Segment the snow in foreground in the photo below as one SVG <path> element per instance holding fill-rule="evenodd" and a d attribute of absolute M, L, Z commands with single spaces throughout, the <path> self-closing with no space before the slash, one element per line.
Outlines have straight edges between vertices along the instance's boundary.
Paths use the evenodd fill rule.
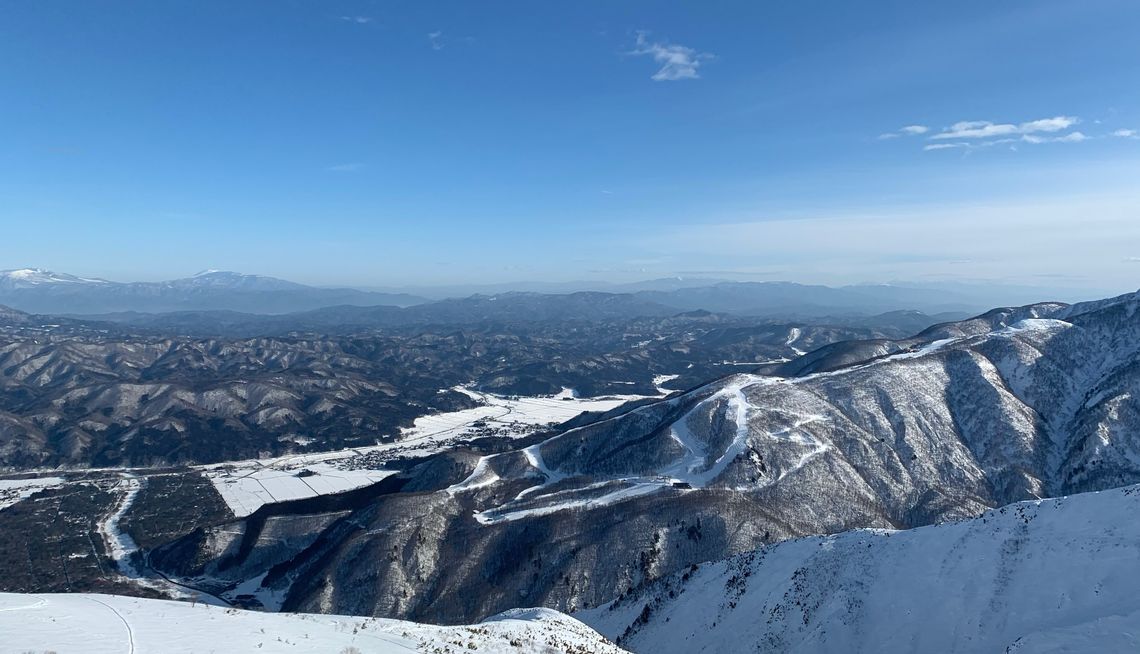
<path fill-rule="evenodd" d="M 148 653 L 269 652 L 312 652 L 376 654 L 415 652 L 455 653 L 460 652 L 540 652 L 615 653 L 621 651 L 584 625 L 558 612 L 542 609 L 515 610 L 473 626 L 441 627 L 394 620 L 324 615 L 264 613 L 169 601 L 96 594 L 47 594 L 37 595 L 0 593 L 0 631 L 3 651 L 33 651 L 84 652 L 92 654 Z"/>
<path fill-rule="evenodd" d="M 788 542 L 674 576 L 616 602 L 574 615 L 631 651 L 658 654 L 712 652 L 953 652 L 1140 652 L 1140 520 L 1140 485 L 1121 489 L 1037 502 L 1026 502 L 992 510 L 973 520 L 903 531 L 858 531 Z"/>

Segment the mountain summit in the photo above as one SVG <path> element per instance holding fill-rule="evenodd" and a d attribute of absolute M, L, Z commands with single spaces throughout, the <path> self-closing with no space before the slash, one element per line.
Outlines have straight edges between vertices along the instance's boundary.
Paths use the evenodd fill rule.
<path fill-rule="evenodd" d="M 84 278 L 68 274 L 55 272 L 38 268 L 25 268 L 0 271 L 0 291 L 19 289 L 32 288 L 44 285 L 56 285 L 60 284 L 75 285 L 98 285 L 111 283 L 105 280 L 94 278 Z"/>

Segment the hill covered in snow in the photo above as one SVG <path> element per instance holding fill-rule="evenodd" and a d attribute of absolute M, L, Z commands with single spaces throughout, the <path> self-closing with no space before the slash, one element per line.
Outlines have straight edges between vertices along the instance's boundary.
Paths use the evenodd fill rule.
<path fill-rule="evenodd" d="M 786 542 L 715 563 L 699 565 L 638 590 L 607 605 L 575 615 L 632 652 L 663 654 L 766 652 L 904 653 L 909 652 L 1140 652 L 1140 598 L 1134 590 L 1140 575 L 1140 487 L 1132 487 L 1043 501 L 1023 502 L 988 511 L 971 520 L 904 531 L 862 530 Z"/>
<path fill-rule="evenodd" d="M 327 652 L 331 654 L 399 654 L 418 652 L 446 654 L 478 652 L 496 654 L 526 652 L 531 653 L 616 654 L 622 651 L 581 623 L 555 611 L 540 609 L 515 610 L 473 626 L 439 627 L 394 620 L 328 615 L 264 613 L 190 603 L 96 594 L 51 594 L 39 595 L 0 593 L 0 629 L 3 651 L 26 652 L 85 652 L 91 654 L 203 654 L 211 652 Z"/>

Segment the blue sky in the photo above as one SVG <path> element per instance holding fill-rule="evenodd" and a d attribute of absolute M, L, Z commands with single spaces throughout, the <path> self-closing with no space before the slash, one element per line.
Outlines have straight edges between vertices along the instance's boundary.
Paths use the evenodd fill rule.
<path fill-rule="evenodd" d="M 32 266 L 123 280 L 181 277 L 205 268 L 236 269 L 313 283 L 373 286 L 522 280 L 639 279 L 680 274 L 830 283 L 980 279 L 1013 283 L 1123 290 L 1140 285 L 1140 3 L 1126 0 L 975 2 L 408 2 L 0 1 L 0 268 Z"/>

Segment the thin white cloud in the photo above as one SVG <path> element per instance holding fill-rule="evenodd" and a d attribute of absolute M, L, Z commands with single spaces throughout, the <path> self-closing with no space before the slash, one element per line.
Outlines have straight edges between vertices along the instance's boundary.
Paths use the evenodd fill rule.
<path fill-rule="evenodd" d="M 1079 142 L 1089 139 L 1086 135 L 1079 131 L 1075 131 L 1068 134 L 1056 137 L 1045 137 L 1032 134 L 1022 135 L 1021 140 L 1027 143 L 1036 144 L 1052 142 L 1061 142 L 1068 143 Z"/>
<path fill-rule="evenodd" d="M 366 24 L 371 23 L 374 19 L 369 16 L 363 16 L 357 15 L 353 16 L 347 15 L 338 17 L 343 21 L 350 22 L 356 24 Z"/>
<path fill-rule="evenodd" d="M 1054 139 L 1056 142 L 1079 142 L 1089 139 L 1086 135 L 1079 131 L 1076 131 Z"/>
<path fill-rule="evenodd" d="M 1016 138 L 1012 137 L 974 141 L 957 141 L 950 143 L 928 143 L 923 147 L 923 151 L 932 151 L 954 149 L 961 149 L 972 150 L 992 147 L 997 145 L 1023 143 L 1029 144 L 1058 143 L 1075 143 L 1084 141 L 1091 138 L 1081 132 L 1075 131 L 1061 136 L 1043 136 L 1032 134 L 1026 134 Z M 1017 150 L 1016 145 L 1011 145 L 1011 149 Z"/>
<path fill-rule="evenodd" d="M 1077 143 L 1100 137 L 1090 136 L 1080 131 L 1064 132 L 1080 122 L 1079 117 L 1067 116 L 1057 116 L 1018 123 L 995 123 L 991 121 L 960 121 L 928 137 L 931 142 L 922 147 L 924 151 L 959 149 L 971 150 L 991 147 L 1002 144 L 1010 144 L 1010 149 L 1017 150 L 1016 144 Z M 940 141 L 952 141 L 947 144 Z"/>
<path fill-rule="evenodd" d="M 1065 130 L 1079 122 L 1079 118 L 1067 116 L 1057 116 L 1050 118 L 1041 119 L 1015 124 L 1009 123 L 997 124 L 990 121 L 960 121 L 930 137 L 935 140 L 944 139 L 981 139 L 1022 134 L 1029 134 L 1041 132 L 1050 133 Z"/>
<path fill-rule="evenodd" d="M 636 56 L 650 56 L 662 67 L 650 77 L 655 81 L 672 81 L 700 78 L 699 69 L 702 64 L 715 58 L 711 53 L 702 53 L 690 47 L 664 42 L 653 42 L 649 41 L 647 32 L 642 31 L 637 33 L 636 48 L 629 53 Z"/>
<path fill-rule="evenodd" d="M 428 41 L 432 49 L 438 51 L 444 49 L 445 45 L 443 31 L 434 31 L 427 34 Z"/>
<path fill-rule="evenodd" d="M 915 136 L 924 134 L 929 131 L 929 126 L 917 125 L 908 125 L 901 128 L 896 131 L 884 133 L 877 136 L 881 140 L 886 140 L 898 138 L 901 136 Z"/>
<path fill-rule="evenodd" d="M 1123 138 L 1137 138 L 1140 136 L 1140 132 L 1134 129 L 1118 129 L 1111 134 L 1116 137 Z"/>
<path fill-rule="evenodd" d="M 1017 126 L 1010 124 L 995 124 L 989 121 L 960 121 L 929 138 L 936 139 L 975 139 L 1009 135 L 1017 132 Z"/>
<path fill-rule="evenodd" d="M 1020 133 L 1046 132 L 1055 132 L 1065 130 L 1079 122 L 1079 118 L 1064 116 L 1036 120 L 1023 123 L 1019 126 Z"/>
<path fill-rule="evenodd" d="M 329 166 L 325 169 L 331 172 L 356 172 L 364 168 L 364 164 L 360 163 L 343 163 Z"/>

